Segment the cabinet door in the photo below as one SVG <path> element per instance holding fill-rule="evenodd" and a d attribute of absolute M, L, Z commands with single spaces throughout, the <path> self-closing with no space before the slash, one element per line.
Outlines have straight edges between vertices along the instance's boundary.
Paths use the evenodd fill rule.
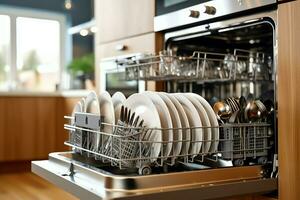
<path fill-rule="evenodd" d="M 8 97 L 3 100 L 5 100 L 6 107 L 5 126 L 5 130 L 2 134 L 3 134 L 4 149 L 4 153 L 0 160 L 3 161 L 24 160 L 28 160 L 34 158 L 37 153 L 38 155 L 40 151 L 36 149 L 37 145 L 37 138 L 35 126 L 36 126 L 37 114 L 37 106 L 33 103 L 33 99 L 29 97 L 24 98 L 12 97 Z"/>
<path fill-rule="evenodd" d="M 151 53 L 155 53 L 156 43 L 156 34 L 154 33 L 150 33 L 148 34 L 147 34 L 130 38 L 116 41 L 104 44 L 99 44 L 101 45 L 96 46 L 97 57 L 101 59 L 105 58 L 118 56 L 131 54 L 138 53 L 144 53 L 146 52 Z"/>
<path fill-rule="evenodd" d="M 299 21 L 300 17 L 300 0 L 279 5 L 278 16 L 278 95 L 278 106 L 279 148 L 279 199 L 286 200 L 296 200 L 300 199 L 299 184 L 300 186 L 300 173 L 299 169 L 300 163 L 300 97 L 299 93 L 300 77 L 300 25 Z"/>
<path fill-rule="evenodd" d="M 70 115 L 75 104 L 80 98 L 68 98 L 46 97 L 0 97 L 0 162 L 5 161 L 13 161 L 28 160 L 43 159 L 47 158 L 49 153 L 58 151 L 69 150 L 64 144 L 64 142 L 68 137 L 68 132 L 64 130 L 64 115 Z"/>
<path fill-rule="evenodd" d="M 35 126 L 33 130 L 28 129 L 27 132 L 31 131 L 35 133 L 32 138 L 28 138 L 28 140 L 30 140 L 34 141 L 35 151 L 35 153 L 29 156 L 33 156 L 33 158 L 42 158 L 47 157 L 48 153 L 52 152 L 56 150 L 56 145 L 57 141 L 55 136 L 56 132 L 56 97 L 37 97 L 39 98 L 32 99 L 32 103 L 35 107 L 36 113 L 35 122 Z"/>
<path fill-rule="evenodd" d="M 142 34 L 146 33 L 153 32 L 154 28 L 154 24 L 155 4 L 155 0 L 95 0 L 95 17 L 98 30 L 96 34 L 96 44 L 112 41 L 124 38 Z"/>
<path fill-rule="evenodd" d="M 7 111 L 6 101 L 2 98 L 0 98 L 0 162 L 6 155 L 7 149 L 6 133 L 6 121 L 7 115 L 6 111 Z"/>

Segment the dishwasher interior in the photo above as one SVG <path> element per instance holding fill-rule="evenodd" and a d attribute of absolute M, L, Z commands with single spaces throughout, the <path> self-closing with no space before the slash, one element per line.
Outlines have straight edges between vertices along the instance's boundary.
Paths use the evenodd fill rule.
<path fill-rule="evenodd" d="M 150 134 L 146 131 L 162 132 L 169 131 L 162 128 L 145 130 L 142 126 L 132 128 L 118 123 L 114 125 L 102 123 L 101 116 L 79 112 L 72 117 L 65 116 L 69 123 L 64 126 L 70 133 L 69 140 L 64 143 L 73 151 L 49 154 L 49 159 L 53 168 L 61 168 L 54 171 L 64 177 L 69 177 L 64 181 L 79 181 L 88 177 L 91 182 L 86 184 L 89 190 L 106 194 L 97 194 L 107 198 L 136 197 L 151 194 L 154 199 L 153 194 L 165 194 L 172 191 L 179 198 L 201 192 L 211 198 L 274 191 L 277 187 L 277 144 L 276 101 L 276 71 L 275 24 L 270 18 L 261 18 L 240 23 L 214 27 L 205 27 L 201 32 L 177 31 L 165 34 L 165 49 L 157 55 L 151 54 L 144 54 L 120 60 L 116 59 L 117 67 L 125 71 L 125 81 L 158 81 L 164 84 L 162 91 L 169 93 L 193 93 L 204 97 L 217 116 L 218 123 L 210 126 L 194 127 L 188 128 L 192 135 L 196 134 L 198 130 L 209 130 L 218 134 L 218 138 L 205 138 L 201 141 L 188 141 L 192 143 L 203 142 L 201 150 L 197 153 L 185 152 L 181 151 L 176 157 L 164 155 L 164 145 L 161 146 L 161 154 L 155 154 L 152 148 L 156 144 L 144 141 L 144 136 Z M 48 173 L 42 169 L 45 164 L 41 163 L 33 166 L 33 172 L 44 174 Z M 90 140 L 107 141 L 99 145 L 106 148 L 94 147 L 90 146 Z M 187 142 L 187 138 L 179 138 L 173 144 Z M 217 193 L 221 190 L 229 190 L 227 195 Z M 124 109 L 121 113 L 132 118 Z M 222 110 L 225 104 L 230 112 Z M 97 185 L 101 185 L 102 191 L 97 191 Z M 134 124 L 133 120 L 126 120 L 130 124 Z M 240 190 L 231 190 L 236 186 Z M 206 149 L 206 143 L 211 145 Z M 132 151 L 138 152 L 133 156 Z M 182 128 L 183 133 L 187 128 Z M 80 135 L 79 140 L 75 135 Z"/>
<path fill-rule="evenodd" d="M 251 119 L 246 116 L 241 116 L 235 119 L 220 119 L 220 132 L 225 133 L 224 125 L 228 124 L 244 126 L 245 127 L 265 124 L 266 134 L 259 135 L 266 138 L 265 142 L 254 144 L 245 145 L 241 148 L 244 148 L 243 156 L 236 159 L 231 156 L 230 162 L 225 165 L 219 165 L 219 167 L 228 166 L 235 166 L 259 164 L 269 165 L 270 173 L 274 172 L 274 162 L 277 158 L 276 87 L 276 70 L 275 25 L 271 18 L 261 18 L 236 25 L 214 28 L 205 27 L 203 31 L 190 33 L 189 29 L 165 34 L 165 50 L 160 52 L 159 55 L 145 55 L 141 58 L 132 58 L 124 64 L 126 69 L 126 76 L 127 80 L 135 80 L 158 81 L 163 82 L 164 86 L 162 90 L 171 93 L 195 93 L 200 95 L 206 99 L 214 109 L 218 109 L 220 102 L 227 102 L 232 105 L 229 101 L 239 101 L 241 107 L 241 101 L 254 102 L 258 101 L 265 106 L 265 114 L 260 113 L 261 118 Z M 262 151 L 266 153 L 265 157 L 261 155 L 256 155 L 257 151 L 247 151 L 246 147 L 253 148 L 253 145 L 257 148 L 263 148 Z M 233 153 L 224 152 L 225 144 L 221 141 L 219 152 L 223 158 Z M 205 162 L 213 158 L 210 156 L 206 156 L 200 159 L 202 164 L 207 165 L 211 168 L 211 162 Z M 248 127 L 247 132 L 251 134 L 252 129 Z M 247 112 L 247 108 L 244 108 L 243 115 Z M 222 139 L 226 139 L 227 135 L 222 135 Z M 233 134 L 238 134 L 232 129 Z M 244 128 L 236 128 L 240 131 Z"/>

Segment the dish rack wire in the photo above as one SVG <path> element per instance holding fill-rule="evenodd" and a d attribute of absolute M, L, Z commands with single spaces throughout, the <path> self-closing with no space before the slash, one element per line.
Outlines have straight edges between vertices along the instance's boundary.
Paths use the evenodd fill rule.
<path fill-rule="evenodd" d="M 190 139 L 184 138 L 180 140 L 166 141 L 153 141 L 149 140 L 150 135 L 159 133 L 166 134 L 170 129 L 155 128 L 137 127 L 130 126 L 120 123 L 117 125 L 108 124 L 101 121 L 100 117 L 92 114 L 80 113 L 75 113 L 75 118 L 81 119 L 79 123 L 74 122 L 74 117 L 65 116 L 66 119 L 73 120 L 73 124 L 65 124 L 64 128 L 69 131 L 69 140 L 65 142 L 65 145 L 72 147 L 75 152 L 103 163 L 109 164 L 120 169 L 137 168 L 139 174 L 150 174 L 152 166 L 172 166 L 178 163 L 203 163 L 206 157 L 214 161 L 223 160 L 232 161 L 234 166 L 242 166 L 246 160 L 254 160 L 259 164 L 266 164 L 268 160 L 269 140 L 272 134 L 270 124 L 262 122 L 250 123 L 229 123 L 221 124 L 216 127 L 194 127 L 175 129 L 171 129 L 174 133 L 179 130 L 184 134 L 188 129 L 191 135 Z M 194 145 L 201 145 L 200 152 L 194 153 L 187 148 L 184 150 L 183 146 L 187 147 L 188 143 L 190 147 Z M 219 132 L 219 137 L 212 135 L 212 139 L 208 139 L 205 129 L 210 129 L 212 133 Z M 196 132 L 201 129 L 203 134 L 202 139 L 198 140 L 194 139 Z M 168 143 L 172 143 L 172 148 L 169 155 L 165 155 L 164 152 Z M 179 153 L 176 149 L 177 143 L 181 143 L 181 149 Z M 108 129 L 112 132 L 103 132 Z M 210 148 L 205 147 L 210 144 Z"/>
<path fill-rule="evenodd" d="M 217 81 L 250 80 L 262 80 L 264 81 L 272 79 L 272 60 L 271 56 L 261 52 L 250 51 L 241 49 L 234 49 L 232 54 L 228 54 L 194 51 L 191 56 L 178 56 L 172 55 L 172 52 L 168 51 L 163 51 L 158 54 L 160 55 L 147 54 L 130 58 L 132 59 L 121 60 L 117 60 L 117 66 L 124 67 L 125 71 L 126 80 L 175 80 L 182 81 L 213 82 Z"/>

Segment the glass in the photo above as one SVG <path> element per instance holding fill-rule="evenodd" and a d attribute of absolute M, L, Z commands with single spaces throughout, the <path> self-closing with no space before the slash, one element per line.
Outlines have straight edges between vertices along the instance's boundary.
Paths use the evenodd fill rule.
<path fill-rule="evenodd" d="M 175 5 L 186 1 L 188 0 L 164 0 L 164 7 L 167 7 Z"/>
<path fill-rule="evenodd" d="M 24 17 L 19 17 L 16 19 L 17 41 L 17 74 L 19 86 L 19 89 L 31 90 L 54 91 L 59 82 L 60 66 L 60 25 L 58 21 L 52 20 L 40 19 Z"/>
<path fill-rule="evenodd" d="M 0 15 L 0 25 L 1 29 L 0 34 L 0 90 L 5 90 L 9 89 L 10 69 L 9 59 L 10 55 L 9 53 L 10 49 L 10 17 L 6 15 Z"/>

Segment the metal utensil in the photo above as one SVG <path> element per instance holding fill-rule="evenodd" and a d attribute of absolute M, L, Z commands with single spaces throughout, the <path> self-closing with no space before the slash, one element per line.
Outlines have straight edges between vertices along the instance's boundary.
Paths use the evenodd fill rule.
<path fill-rule="evenodd" d="M 256 102 L 257 101 L 252 101 L 248 103 L 245 110 L 245 119 L 251 122 L 257 121 L 261 119 L 262 119 L 263 113 L 263 112 L 260 108 Z"/>
<path fill-rule="evenodd" d="M 119 118 L 121 121 L 124 121 L 124 107 L 122 104 Z"/>
<path fill-rule="evenodd" d="M 239 99 L 240 110 L 239 117 L 240 122 L 246 122 L 245 115 L 244 115 L 247 104 L 247 101 L 245 97 L 243 96 L 242 95 Z"/>
<path fill-rule="evenodd" d="M 135 112 L 133 112 L 131 116 L 132 117 L 128 116 L 130 117 L 129 122 L 130 127 L 132 125 L 133 125 L 134 120 L 135 116 Z"/>
<path fill-rule="evenodd" d="M 218 102 L 214 104 L 213 109 L 219 119 L 225 120 L 229 119 L 232 113 L 231 107 L 227 104 L 224 102 Z"/>
<path fill-rule="evenodd" d="M 127 123 L 126 119 L 127 121 L 128 112 L 127 107 L 125 107 L 124 112 L 124 117 L 122 121 L 125 123 Z"/>

